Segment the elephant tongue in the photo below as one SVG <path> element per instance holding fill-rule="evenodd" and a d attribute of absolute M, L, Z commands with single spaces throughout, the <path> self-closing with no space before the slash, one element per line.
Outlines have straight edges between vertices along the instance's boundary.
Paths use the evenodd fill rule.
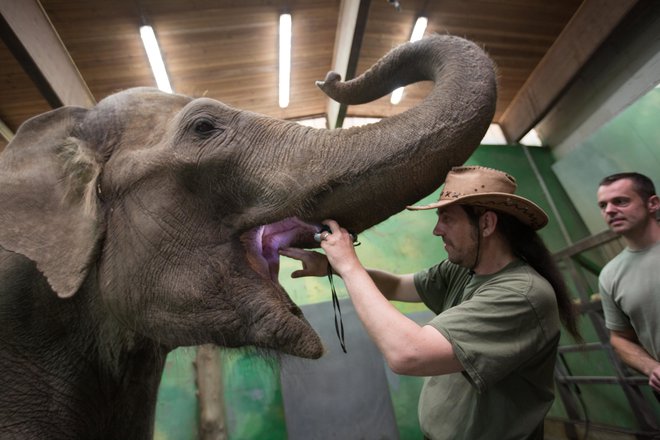
<path fill-rule="evenodd" d="M 259 261 L 257 265 L 259 272 L 268 277 L 274 282 L 278 282 L 279 264 L 280 259 L 278 250 L 292 245 L 299 247 L 309 247 L 314 246 L 313 235 L 319 230 L 318 226 L 313 225 L 303 222 L 296 218 L 289 218 L 279 222 L 263 226 L 257 229 L 256 233 L 254 238 L 255 242 L 251 248 L 256 249 L 259 255 L 255 255 Z"/>

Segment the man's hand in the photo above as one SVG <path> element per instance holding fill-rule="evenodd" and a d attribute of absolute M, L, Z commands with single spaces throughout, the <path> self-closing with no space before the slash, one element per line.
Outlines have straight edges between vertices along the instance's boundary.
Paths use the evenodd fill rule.
<path fill-rule="evenodd" d="M 310 276 L 323 276 L 327 275 L 328 261 L 325 255 L 314 251 L 310 251 L 297 248 L 284 248 L 279 250 L 279 254 L 302 262 L 302 269 L 292 272 L 291 277 L 296 278 Z"/>
<path fill-rule="evenodd" d="M 279 254 L 301 261 L 303 266 L 303 270 L 297 270 L 292 273 L 292 278 L 296 278 L 308 276 L 323 276 L 328 274 L 328 264 L 331 265 L 335 273 L 341 276 L 350 269 L 362 266 L 354 250 L 353 237 L 346 229 L 342 228 L 333 220 L 327 220 L 323 222 L 330 228 L 331 232 L 322 232 L 320 236 L 322 249 L 326 252 L 326 256 L 317 252 L 305 250 L 297 248 L 284 248 L 279 250 Z"/>
<path fill-rule="evenodd" d="M 656 391 L 660 392 L 660 363 L 651 356 L 641 345 L 633 328 L 622 330 L 610 330 L 610 343 L 617 353 L 625 363 L 643 374 L 649 376 L 649 385 Z"/>
<path fill-rule="evenodd" d="M 329 227 L 332 233 L 322 235 L 321 246 L 325 252 L 328 260 L 335 272 L 343 278 L 348 271 L 355 268 L 363 268 L 355 252 L 352 235 L 345 229 L 340 227 L 338 223 L 333 220 L 325 220 L 323 223 Z"/>
<path fill-rule="evenodd" d="M 654 368 L 649 376 L 649 384 L 656 392 L 660 392 L 660 365 Z"/>

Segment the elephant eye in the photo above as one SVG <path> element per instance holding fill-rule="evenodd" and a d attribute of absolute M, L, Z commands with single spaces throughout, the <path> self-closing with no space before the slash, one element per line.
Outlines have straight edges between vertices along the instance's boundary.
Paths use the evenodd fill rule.
<path fill-rule="evenodd" d="M 194 129 L 195 133 L 199 135 L 206 136 L 210 135 L 214 133 L 220 133 L 224 131 L 224 129 L 219 128 L 214 125 L 213 122 L 207 119 L 201 119 L 196 121 L 194 125 Z"/>

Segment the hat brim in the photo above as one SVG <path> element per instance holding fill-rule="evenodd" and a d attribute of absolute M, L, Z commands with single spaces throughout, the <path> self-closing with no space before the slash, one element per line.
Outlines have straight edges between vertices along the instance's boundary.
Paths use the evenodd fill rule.
<path fill-rule="evenodd" d="M 407 206 L 407 210 L 423 210 L 436 209 L 455 204 L 478 206 L 506 213 L 512 215 L 525 224 L 536 230 L 543 228 L 548 222 L 548 216 L 538 205 L 523 197 L 508 193 L 491 192 L 463 196 L 455 199 L 444 199 L 427 205 Z"/>

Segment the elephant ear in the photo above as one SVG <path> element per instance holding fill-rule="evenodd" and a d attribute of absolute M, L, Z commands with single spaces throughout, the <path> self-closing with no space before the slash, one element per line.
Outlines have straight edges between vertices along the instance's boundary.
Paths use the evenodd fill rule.
<path fill-rule="evenodd" d="M 62 107 L 29 120 L 20 127 L 16 135 L 0 156 L 0 247 L 21 254 L 36 262 L 37 268 L 44 274 L 53 290 L 61 297 L 69 297 L 77 292 L 87 275 L 101 236 L 100 207 L 95 193 L 96 181 L 101 169 L 92 151 L 72 135 L 72 131 L 85 117 L 88 110 L 76 107 Z"/>

